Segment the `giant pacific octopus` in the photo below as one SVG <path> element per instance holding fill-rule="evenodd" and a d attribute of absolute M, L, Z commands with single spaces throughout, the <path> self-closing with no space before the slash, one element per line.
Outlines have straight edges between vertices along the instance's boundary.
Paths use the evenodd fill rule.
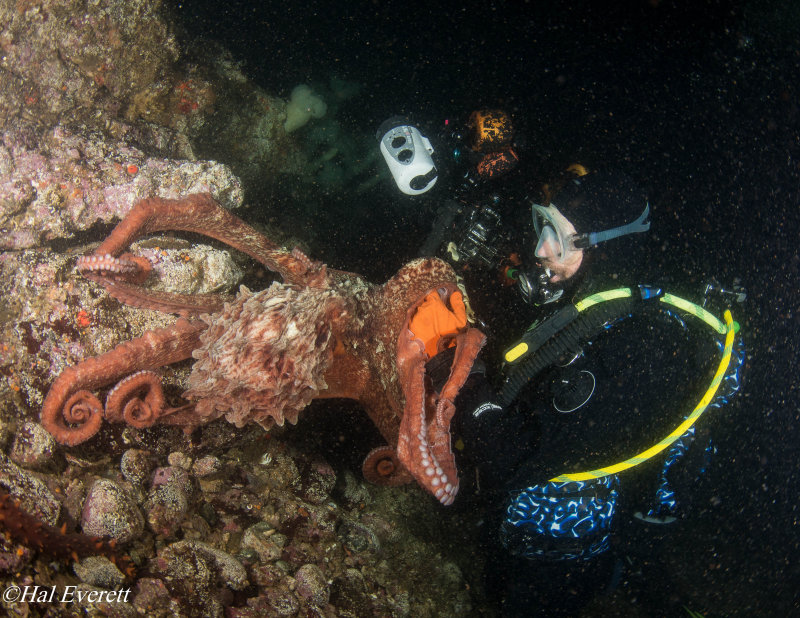
<path fill-rule="evenodd" d="M 358 400 L 389 445 L 374 449 L 363 462 L 366 479 L 389 486 L 415 480 L 444 504 L 451 504 L 459 488 L 449 429 L 455 400 L 486 337 L 468 325 L 438 342 L 439 348 L 456 347 L 447 382 L 437 391 L 425 371 L 429 353 L 407 326 L 426 295 L 437 291 L 445 304 L 457 290 L 455 273 L 449 265 L 436 258 L 421 258 L 408 263 L 383 285 L 370 284 L 357 274 L 331 269 L 298 251 L 284 249 L 227 211 L 205 193 L 174 200 L 151 197 L 138 203 L 92 254 L 78 259 L 78 271 L 105 287 L 109 294 L 124 304 L 178 314 L 178 320 L 166 328 L 154 330 L 64 370 L 49 389 L 41 413 L 41 421 L 58 442 L 72 447 L 96 435 L 105 419 L 143 428 L 158 422 L 182 426 L 188 432 L 221 416 L 239 428 L 254 421 L 266 428 L 296 422 L 301 411 L 316 398 L 349 398 Z M 256 293 L 242 286 L 237 296 L 171 294 L 143 287 L 152 267 L 147 259 L 126 252 L 132 241 L 146 234 L 167 230 L 196 232 L 218 240 L 252 257 L 283 279 Z M 194 357 L 183 406 L 169 407 L 154 369 Z M 105 407 L 92 391 L 107 389 Z"/>

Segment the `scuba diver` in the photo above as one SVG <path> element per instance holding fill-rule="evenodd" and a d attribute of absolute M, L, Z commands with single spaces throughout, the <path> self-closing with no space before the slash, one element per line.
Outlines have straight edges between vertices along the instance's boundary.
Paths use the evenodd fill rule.
<path fill-rule="evenodd" d="M 446 255 L 462 274 L 469 275 L 468 265 L 480 264 L 486 270 L 500 268 L 504 279 L 514 283 L 516 301 L 482 303 L 479 312 L 496 347 L 503 346 L 502 366 L 487 368 L 489 361 L 477 361 L 456 402 L 453 432 L 463 482 L 455 504 L 480 505 L 484 511 L 483 540 L 487 547 L 489 587 L 502 597 L 509 615 L 571 613 L 595 594 L 618 586 L 622 576 L 624 543 L 612 550 L 612 533 L 622 521 L 665 526 L 679 520 L 687 510 L 715 447 L 703 423 L 695 424 L 704 412 L 723 406 L 736 392 L 744 352 L 733 321 L 718 318 L 721 305 L 744 301 L 745 291 L 709 285 L 701 306 L 653 285 L 620 286 L 621 281 L 649 281 L 651 260 L 647 259 L 650 206 L 645 194 L 627 175 L 588 174 L 578 167 L 539 201 L 523 198 L 515 210 L 523 212 L 527 223 L 506 236 L 499 215 L 487 226 L 480 207 L 467 208 L 466 227 L 445 218 L 444 233 L 436 233 L 426 249 L 446 247 Z M 451 348 L 432 357 L 426 369 L 436 391 L 447 381 L 453 353 Z M 502 262 L 497 244 L 512 238 L 519 244 L 516 263 Z M 469 284 L 472 302 L 481 293 Z"/>
<path fill-rule="evenodd" d="M 457 459 L 465 482 L 458 497 L 468 505 L 482 504 L 487 514 L 484 533 L 490 586 L 503 600 L 508 613 L 550 615 L 573 612 L 593 596 L 612 590 L 642 562 L 663 528 L 683 519 L 702 490 L 703 474 L 716 449 L 701 415 L 722 407 L 737 391 L 744 350 L 734 322 L 721 320 L 723 306 L 740 304 L 745 298 L 743 289 L 706 286 L 702 303 L 694 303 L 663 288 L 646 285 L 620 286 L 620 281 L 647 281 L 646 234 L 647 200 L 628 178 L 596 176 L 569 181 L 547 207 L 531 204 L 533 235 L 529 246 L 550 288 L 565 290 L 557 300 L 538 306 L 536 321 L 503 352 L 500 384 L 491 385 L 484 365 L 477 365 L 457 400 L 453 431 L 464 447 Z M 536 583 L 543 581 L 562 582 L 543 591 Z M 625 525 L 624 542 L 613 533 Z M 615 218 L 602 213 L 616 208 Z M 590 221 L 601 222 L 595 233 Z"/>
<path fill-rule="evenodd" d="M 668 542 L 667 530 L 707 503 L 714 490 L 703 475 L 716 451 L 707 423 L 738 390 L 744 351 L 729 310 L 720 320 L 722 306 L 745 296 L 741 289 L 715 291 L 698 304 L 659 288 L 645 285 L 622 287 L 618 284 L 560 308 L 534 324 L 504 355 L 503 381 L 498 391 L 489 390 L 481 376 L 473 376 L 457 401 L 455 434 L 465 444 L 459 466 L 465 480 L 475 479 L 471 492 L 464 482 L 459 497 L 466 505 L 482 504 L 486 513 L 481 537 L 486 549 L 489 592 L 503 599 L 506 615 L 571 615 L 597 595 L 609 593 L 636 576 L 661 543 Z"/>

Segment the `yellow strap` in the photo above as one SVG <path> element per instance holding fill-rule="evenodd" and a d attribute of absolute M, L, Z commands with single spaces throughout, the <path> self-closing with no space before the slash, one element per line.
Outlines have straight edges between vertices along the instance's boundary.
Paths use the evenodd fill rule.
<path fill-rule="evenodd" d="M 570 474 L 565 474 L 549 479 L 552 482 L 583 481 L 600 478 L 626 470 L 643 462 L 664 450 L 684 434 L 697 420 L 701 416 L 713 399 L 729 367 L 735 334 L 734 322 L 730 310 L 724 312 L 726 339 L 719 366 L 707 390 L 690 415 L 671 433 L 657 444 L 627 460 L 619 463 L 590 471 Z M 704 319 L 709 325 L 714 326 L 712 322 Z"/>
<path fill-rule="evenodd" d="M 630 288 L 619 288 L 593 294 L 574 304 L 579 313 L 599 303 L 617 299 L 630 297 L 632 293 Z"/>
<path fill-rule="evenodd" d="M 700 306 L 685 299 L 673 295 L 669 293 L 665 293 L 659 300 L 690 313 L 709 325 L 713 328 L 721 335 L 726 334 L 727 328 L 725 324 L 712 314 Z"/>

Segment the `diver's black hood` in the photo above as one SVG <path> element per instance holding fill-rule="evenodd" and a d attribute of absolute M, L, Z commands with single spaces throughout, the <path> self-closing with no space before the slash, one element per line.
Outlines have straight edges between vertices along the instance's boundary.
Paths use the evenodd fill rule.
<path fill-rule="evenodd" d="M 602 231 L 632 222 L 641 215 L 647 202 L 647 195 L 629 176 L 622 174 L 593 173 L 583 177 L 570 180 L 558 194 L 551 201 L 566 218 L 572 222 L 578 234 Z M 609 242 L 619 242 L 615 239 Z"/>

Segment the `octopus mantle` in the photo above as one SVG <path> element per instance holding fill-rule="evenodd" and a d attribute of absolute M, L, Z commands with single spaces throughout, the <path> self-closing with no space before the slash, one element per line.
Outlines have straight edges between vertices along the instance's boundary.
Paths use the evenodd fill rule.
<path fill-rule="evenodd" d="M 42 423 L 58 441 L 71 446 L 95 436 L 104 419 L 144 428 L 157 422 L 181 425 L 188 431 L 222 416 L 237 427 L 255 421 L 267 428 L 274 424 L 296 423 L 300 412 L 315 398 L 345 397 L 358 400 L 389 444 L 368 454 L 363 471 L 369 480 L 389 485 L 410 481 L 412 477 L 444 504 L 451 504 L 458 489 L 458 477 L 450 442 L 449 426 L 455 409 L 453 403 L 486 339 L 478 330 L 467 327 L 455 336 L 456 353 L 448 380 L 438 393 L 433 390 L 425 374 L 426 353 L 423 344 L 407 327 L 424 296 L 437 289 L 444 300 L 457 290 L 455 273 L 445 262 L 432 258 L 418 259 L 404 266 L 383 286 L 370 283 L 353 273 L 331 270 L 296 251 L 287 251 L 220 207 L 210 196 L 202 194 L 175 200 L 155 198 L 139 202 L 92 255 L 79 259 L 78 268 L 123 303 L 180 314 L 174 325 L 151 332 L 65 370 L 52 385 L 41 410 Z M 233 300 L 211 295 L 188 296 L 155 292 L 142 286 L 151 268 L 145 259 L 124 252 L 137 237 L 160 230 L 183 230 L 205 234 L 241 250 L 279 274 L 284 279 L 255 294 L 243 287 Z M 184 397 L 190 403 L 174 408 L 167 407 L 155 369 L 193 356 L 195 360 Z M 109 387 L 104 407 L 91 391 Z"/>

